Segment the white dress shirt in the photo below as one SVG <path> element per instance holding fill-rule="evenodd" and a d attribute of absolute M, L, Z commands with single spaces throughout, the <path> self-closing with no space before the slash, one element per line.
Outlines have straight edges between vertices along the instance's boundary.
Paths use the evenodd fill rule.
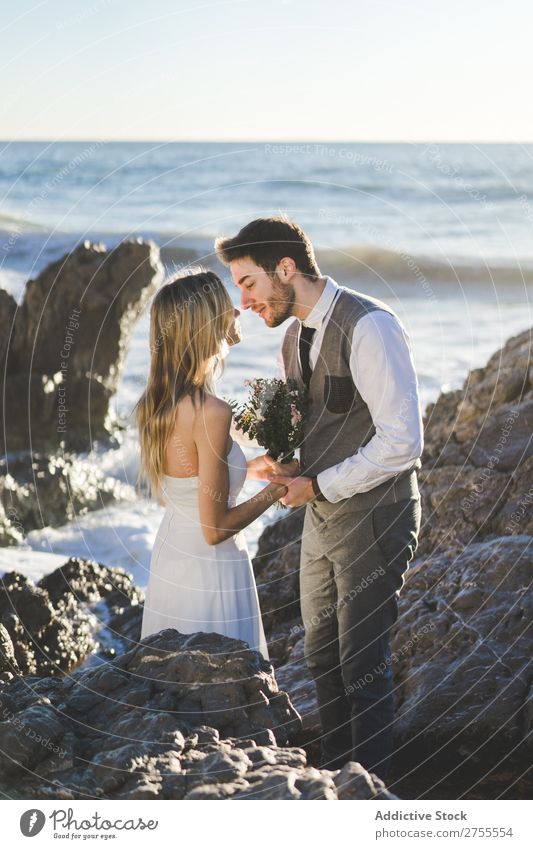
<path fill-rule="evenodd" d="M 367 444 L 341 462 L 319 473 L 317 479 L 320 489 L 328 501 L 335 503 L 352 495 L 370 490 L 399 473 L 410 468 L 421 454 L 423 446 L 423 430 L 417 380 L 409 338 L 398 317 L 382 310 L 376 310 L 362 317 L 355 326 L 352 338 L 350 369 L 355 386 L 369 409 L 376 431 Z M 310 365 L 314 368 L 332 309 L 340 288 L 332 278 L 326 277 L 326 285 L 318 301 L 303 324 L 316 329 L 310 351 Z M 279 363 L 283 374 L 283 364 L 280 357 Z"/>

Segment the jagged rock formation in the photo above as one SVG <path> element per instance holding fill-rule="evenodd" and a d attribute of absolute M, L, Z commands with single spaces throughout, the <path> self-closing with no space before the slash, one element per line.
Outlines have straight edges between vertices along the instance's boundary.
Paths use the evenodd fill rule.
<path fill-rule="evenodd" d="M 287 656 L 289 646 L 292 642 L 288 624 L 299 621 L 300 615 L 299 588 L 299 572 L 300 542 L 305 512 L 304 507 L 288 513 L 275 523 L 266 526 L 259 539 L 257 552 L 253 562 L 253 567 L 261 603 L 261 611 L 266 632 L 269 634 L 269 653 L 277 664 Z"/>
<path fill-rule="evenodd" d="M 26 534 L 31 530 L 47 526 L 60 526 L 90 511 L 102 508 L 113 501 L 133 501 L 138 497 L 133 487 L 103 473 L 94 462 L 69 454 L 58 456 L 48 456 L 37 454 L 24 454 L 8 460 L 4 458 L 0 460 L 0 545 L 15 545 L 23 541 Z"/>
<path fill-rule="evenodd" d="M 95 442 L 107 443 L 121 432 L 108 407 L 118 383 L 132 327 L 163 274 L 157 245 L 134 239 L 107 251 L 103 245 L 86 242 L 28 282 L 20 307 L 7 292 L 0 290 L 0 369 L 2 376 L 0 411 L 3 423 L 2 460 L 0 464 L 0 545 L 17 544 L 28 531 L 50 525 L 62 525 L 80 513 L 100 508 L 112 500 L 135 498 L 134 489 L 102 473 L 96 461 L 80 460 L 73 451 L 90 451 Z"/>
<path fill-rule="evenodd" d="M 428 407 L 425 424 L 425 448 L 420 476 L 424 525 L 418 555 L 452 547 L 460 551 L 464 545 L 492 534 L 533 534 L 533 528 L 533 385 L 533 330 L 528 330 L 509 340 L 503 348 L 492 356 L 485 367 L 471 371 L 460 390 L 441 394 L 435 403 Z"/>
<path fill-rule="evenodd" d="M 57 676 L 70 671 L 93 654 L 98 654 L 102 657 L 114 657 L 117 647 L 127 646 L 129 623 L 134 616 L 140 633 L 143 595 L 134 586 L 131 577 L 121 569 L 109 569 L 91 561 L 71 557 L 63 566 L 42 578 L 36 585 L 18 572 L 6 573 L 0 581 L 0 680 L 8 681 L 18 675 Z"/>
<path fill-rule="evenodd" d="M 394 799 L 380 780 L 355 763 L 335 772 L 308 767 L 304 750 L 287 745 L 301 723 L 287 695 L 278 689 L 270 664 L 244 643 L 215 634 L 182 635 L 170 628 L 146 639 L 112 662 L 89 670 L 80 670 L 65 678 L 17 678 L 0 690 L 0 791 L 9 798 L 70 799 L 97 798 L 132 799 Z"/>
<path fill-rule="evenodd" d="M 400 613 L 392 645 L 397 703 L 395 734 L 398 764 L 414 766 L 423 763 L 417 774 L 431 775 L 432 794 L 437 797 L 439 781 L 459 780 L 467 775 L 474 785 L 483 776 L 501 777 L 503 787 L 508 774 L 520 776 L 527 771 L 532 755 L 530 720 L 531 689 L 533 677 L 533 602 L 530 591 L 533 562 L 533 537 L 521 536 L 497 537 L 467 546 L 459 555 L 450 551 L 422 559 L 408 572 L 400 604 Z"/>
<path fill-rule="evenodd" d="M 0 682 L 7 682 L 11 680 L 17 675 L 21 674 L 15 655 L 13 643 L 10 634 L 4 626 L 0 623 Z"/>
<path fill-rule="evenodd" d="M 109 402 L 116 389 L 131 329 L 163 273 L 157 245 L 134 239 L 107 251 L 103 245 L 86 242 L 58 261 L 50 265 L 35 279 L 28 282 L 20 307 L 5 291 L 0 295 L 0 328 L 3 332 L 0 350 L 0 367 L 3 378 L 3 390 L 0 396 L 1 413 L 5 426 L 3 453 L 19 451 L 43 451 L 56 454 L 63 447 L 67 450 L 90 450 L 94 440 L 108 440 L 114 427 L 109 414 Z"/>

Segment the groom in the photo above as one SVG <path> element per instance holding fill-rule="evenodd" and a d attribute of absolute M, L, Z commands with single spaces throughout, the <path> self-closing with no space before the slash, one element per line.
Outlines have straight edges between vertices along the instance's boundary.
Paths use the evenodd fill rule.
<path fill-rule="evenodd" d="M 281 345 L 285 376 L 308 388 L 309 402 L 298 476 L 280 478 L 289 488 L 283 503 L 294 508 L 306 504 L 300 567 L 301 608 L 305 629 L 305 657 L 316 686 L 322 729 L 322 766 L 335 770 L 351 759 L 384 778 L 388 770 L 392 748 L 393 696 L 390 630 L 397 617 L 397 599 L 408 564 L 416 550 L 420 521 L 420 503 L 416 473 L 423 444 L 418 388 L 409 339 L 396 314 L 383 302 L 343 287 L 319 271 L 311 242 L 299 226 L 284 217 L 253 220 L 233 238 L 219 238 L 215 245 L 219 258 L 229 267 L 234 282 L 241 291 L 242 309 L 251 308 L 272 328 L 294 316 Z"/>

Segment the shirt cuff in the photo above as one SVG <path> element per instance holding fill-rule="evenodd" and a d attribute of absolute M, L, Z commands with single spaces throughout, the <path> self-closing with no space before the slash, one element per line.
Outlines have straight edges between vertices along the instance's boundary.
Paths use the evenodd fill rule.
<path fill-rule="evenodd" d="M 325 496 L 322 492 L 318 483 L 317 477 L 311 477 L 311 483 L 312 487 L 316 500 L 323 502 L 327 500 Z"/>
<path fill-rule="evenodd" d="M 335 468 L 333 467 L 320 472 L 316 477 L 317 483 L 320 490 L 327 501 L 334 503 L 342 499 L 343 496 L 339 494 L 335 486 L 335 482 L 337 477 Z"/>

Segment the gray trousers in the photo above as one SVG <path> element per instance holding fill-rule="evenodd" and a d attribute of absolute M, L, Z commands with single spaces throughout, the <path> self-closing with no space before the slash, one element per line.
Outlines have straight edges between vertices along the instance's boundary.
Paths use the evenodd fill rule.
<path fill-rule="evenodd" d="M 390 649 L 390 630 L 397 617 L 397 599 L 403 583 L 403 575 L 416 549 L 420 524 L 420 502 L 415 471 L 386 482 L 367 493 L 336 503 L 313 501 L 307 505 L 303 532 L 300 577 L 301 606 L 305 632 L 305 657 L 316 686 L 322 729 L 322 766 L 335 769 L 354 759 L 383 778 L 387 774 L 392 750 L 393 695 Z"/>

